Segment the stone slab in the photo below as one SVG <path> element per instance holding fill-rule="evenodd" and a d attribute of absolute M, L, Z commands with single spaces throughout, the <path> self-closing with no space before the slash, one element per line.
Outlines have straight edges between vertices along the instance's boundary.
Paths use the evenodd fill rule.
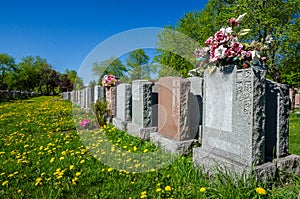
<path fill-rule="evenodd" d="M 167 137 L 180 141 L 194 139 L 196 136 L 198 131 L 200 114 L 197 100 L 190 92 L 190 82 L 188 79 L 184 79 L 180 77 L 164 77 L 159 79 L 158 86 L 159 91 L 158 100 L 158 132 Z"/>
<path fill-rule="evenodd" d="M 116 96 L 117 94 L 116 101 L 116 117 L 123 121 L 131 121 L 131 111 L 132 107 L 131 100 L 131 86 L 130 84 L 122 83 L 123 84 L 119 84 L 116 88 Z"/>
<path fill-rule="evenodd" d="M 152 127 L 152 110 L 151 103 L 152 87 L 152 83 L 147 81 L 148 80 L 134 80 L 132 83 L 132 122 L 138 125 L 140 125 L 146 128 L 151 127 Z"/>
<path fill-rule="evenodd" d="M 274 162 L 267 162 L 260 165 L 257 165 L 253 167 L 245 165 L 240 164 L 224 157 L 220 157 L 218 154 L 214 154 L 210 151 L 203 150 L 199 147 L 200 148 L 193 148 L 193 160 L 194 166 L 202 168 L 206 172 L 213 175 L 218 169 L 222 171 L 232 173 L 232 176 L 236 175 L 240 177 L 245 174 L 247 177 L 253 171 L 257 178 L 263 181 L 270 181 L 274 180 L 279 175 L 284 173 L 287 174 L 294 174 L 300 177 L 300 156 L 292 154 L 288 156 L 281 158 L 274 159 Z"/>
<path fill-rule="evenodd" d="M 124 121 L 118 118 L 113 118 L 112 121 L 113 124 L 117 129 L 122 130 L 127 130 L 127 121 Z"/>
<path fill-rule="evenodd" d="M 265 144 L 265 151 L 266 159 L 271 160 L 275 158 L 283 157 L 288 155 L 288 143 L 289 121 L 289 89 L 287 85 L 277 83 L 272 81 L 266 80 L 266 113 L 265 136 L 266 141 Z"/>
<path fill-rule="evenodd" d="M 140 125 L 130 122 L 128 122 L 127 125 L 127 130 L 128 134 L 132 135 L 133 136 L 141 138 L 143 140 L 150 140 L 150 133 L 157 132 L 157 127 L 144 127 Z"/>
<path fill-rule="evenodd" d="M 193 144 L 197 142 L 198 141 L 194 139 L 190 140 L 179 141 L 175 140 L 165 137 L 159 133 L 157 132 L 155 132 L 150 134 L 150 141 L 154 143 L 157 146 L 161 146 L 161 147 L 164 151 L 172 154 L 175 153 L 179 155 L 185 155 L 191 152 L 191 147 L 192 149 Z"/>

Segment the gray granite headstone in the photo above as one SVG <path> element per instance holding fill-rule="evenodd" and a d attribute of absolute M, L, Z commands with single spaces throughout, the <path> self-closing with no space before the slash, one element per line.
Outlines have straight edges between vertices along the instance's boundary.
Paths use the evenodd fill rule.
<path fill-rule="evenodd" d="M 152 125 L 153 127 L 157 127 L 158 125 L 158 83 L 155 83 L 152 87 L 151 104 L 152 102 Z"/>
<path fill-rule="evenodd" d="M 119 84 L 116 88 L 116 116 L 117 117 L 113 118 L 113 123 L 118 129 L 125 130 L 127 129 L 127 122 L 130 121 L 131 121 L 131 85 L 126 83 L 121 83 L 123 84 Z"/>
<path fill-rule="evenodd" d="M 70 99 L 72 103 L 75 103 L 75 99 L 76 95 L 75 97 L 75 91 L 73 91 L 75 90 L 71 91 L 71 95 Z"/>
<path fill-rule="evenodd" d="M 99 85 L 96 85 L 94 88 L 94 103 L 98 102 L 97 101 L 97 100 L 104 99 L 105 97 L 104 92 L 105 94 L 104 89 L 105 88 Z"/>
<path fill-rule="evenodd" d="M 288 119 L 289 115 L 289 90 L 287 85 L 281 84 L 267 80 L 266 83 L 266 125 L 265 130 L 266 134 L 265 153 L 267 160 L 272 160 L 275 158 L 283 157 L 288 155 L 288 139 L 289 123 Z"/>
<path fill-rule="evenodd" d="M 143 127 L 151 127 L 152 125 L 152 114 L 151 103 L 152 83 L 147 81 L 148 80 L 134 80 L 132 83 L 132 122 L 136 124 L 140 125 Z"/>
<path fill-rule="evenodd" d="M 155 132 L 157 128 L 156 127 L 152 127 L 152 106 L 151 108 L 152 103 L 151 99 L 152 93 L 152 83 L 147 81 L 148 80 L 134 80 L 132 83 L 132 122 L 128 122 L 128 133 L 134 136 L 140 137 L 144 140 L 149 140 L 150 138 L 150 134 L 151 132 Z"/>
<path fill-rule="evenodd" d="M 129 84 L 124 83 L 117 86 L 117 104 L 116 109 L 117 107 L 116 116 L 117 118 L 122 120 L 123 121 L 131 121 L 131 85 Z"/>
<path fill-rule="evenodd" d="M 265 71 L 257 71 L 253 69 L 236 70 L 235 67 L 232 72 L 220 72 L 219 69 L 210 74 L 206 71 L 204 75 L 204 111 L 203 128 L 202 147 L 193 149 L 193 158 L 194 164 L 203 166 L 208 168 L 219 163 L 226 166 L 233 167 L 235 171 L 242 172 L 245 168 L 249 170 L 252 165 L 257 165 L 265 162 L 265 101 Z"/>
<path fill-rule="evenodd" d="M 191 123 L 194 123 L 199 122 L 199 126 L 194 127 L 193 125 L 193 128 L 198 128 L 196 131 L 198 132 L 197 136 L 200 142 L 201 142 L 202 138 L 202 134 L 203 114 L 203 78 L 199 77 L 188 77 L 190 78 L 186 78 L 190 81 L 190 94 L 189 98 L 190 98 L 188 106 L 189 111 L 190 115 Z"/>
<path fill-rule="evenodd" d="M 86 103 L 85 108 L 90 108 L 90 106 L 92 102 L 92 96 L 93 92 L 92 94 L 92 88 L 90 87 L 86 87 L 85 90 L 86 93 L 85 98 L 86 98 L 85 101 Z"/>

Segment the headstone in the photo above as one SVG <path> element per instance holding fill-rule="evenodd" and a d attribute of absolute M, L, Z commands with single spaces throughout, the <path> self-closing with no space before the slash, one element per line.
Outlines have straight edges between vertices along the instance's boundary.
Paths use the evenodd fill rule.
<path fill-rule="evenodd" d="M 193 159 L 194 165 L 203 167 L 208 172 L 213 173 L 216 171 L 216 167 L 232 171 L 238 175 L 249 174 L 253 169 L 257 176 L 263 180 L 267 180 L 274 179 L 282 169 L 286 169 L 290 173 L 300 173 L 294 166 L 286 166 L 289 164 L 300 165 L 300 157 L 295 155 L 288 155 L 288 88 L 284 85 L 265 80 L 266 75 L 265 71 L 251 68 L 238 70 L 235 67 L 232 72 L 222 72 L 218 69 L 210 75 L 207 70 L 204 75 L 204 101 L 203 106 L 204 110 L 203 125 L 203 139 L 201 147 L 193 149 Z"/>
<path fill-rule="evenodd" d="M 151 101 L 152 107 L 152 125 L 153 127 L 157 127 L 158 125 L 158 84 L 156 81 L 152 87 Z"/>
<path fill-rule="evenodd" d="M 75 91 L 73 91 L 75 90 L 71 91 L 71 94 L 70 99 L 72 103 L 75 103 L 75 99 L 76 95 L 75 97 Z"/>
<path fill-rule="evenodd" d="M 206 71 L 204 75 L 204 101 L 203 105 L 204 113 L 203 128 L 202 147 L 193 149 L 193 158 L 194 164 L 210 168 L 217 165 L 220 166 L 233 167 L 236 171 L 241 172 L 245 169 L 250 169 L 252 165 L 264 163 L 265 139 L 265 71 L 256 71 L 252 69 L 237 70 L 234 67 L 233 71 L 228 73 L 217 70 L 210 74 Z"/>
<path fill-rule="evenodd" d="M 266 159 L 270 161 L 276 158 L 284 157 L 288 155 L 288 138 L 289 124 L 288 120 L 289 114 L 289 90 L 287 85 L 281 84 L 267 80 L 266 83 L 266 118 L 265 137 L 266 141 L 265 146 L 265 151 Z"/>
<path fill-rule="evenodd" d="M 158 86 L 159 95 L 158 96 L 158 102 L 159 106 L 158 113 L 158 133 L 152 134 L 150 139 L 157 145 L 161 145 L 166 151 L 173 153 L 175 152 L 180 154 L 189 152 L 186 150 L 189 149 L 196 140 L 195 139 L 198 133 L 200 113 L 197 99 L 190 91 L 190 87 L 191 83 L 188 79 L 184 79 L 180 77 L 164 77 L 159 79 Z"/>
<path fill-rule="evenodd" d="M 204 82 L 202 77 L 188 77 L 190 78 L 186 78 L 190 81 L 191 84 L 190 89 L 190 97 L 191 99 L 188 106 L 190 114 L 191 114 L 190 119 L 192 124 L 199 122 L 199 126 L 194 127 L 197 128 L 198 128 L 197 131 L 198 132 L 196 136 L 197 137 L 199 142 L 201 143 L 202 141 L 202 134 L 203 114 L 203 84 Z"/>
<path fill-rule="evenodd" d="M 197 123 L 191 123 L 191 114 L 192 110 L 189 111 L 188 106 L 191 100 L 190 91 L 190 81 L 187 79 L 183 79 L 180 77 L 164 77 L 160 78 L 158 88 L 159 86 L 159 93 L 158 102 L 160 107 L 158 113 L 158 132 L 163 135 L 172 139 L 180 141 L 194 139 L 197 133 L 199 125 L 199 108 L 193 110 L 196 114 L 198 119 Z"/>
<path fill-rule="evenodd" d="M 93 94 L 92 96 L 93 92 L 92 94 L 92 88 L 90 87 L 86 87 L 85 90 L 85 94 L 86 92 L 85 96 L 85 100 L 86 104 L 85 103 L 85 108 L 90 108 L 91 104 L 93 100 L 92 98 Z"/>
<path fill-rule="evenodd" d="M 94 103 L 98 102 L 97 101 L 97 100 L 104 99 L 105 97 L 104 92 L 105 94 L 104 89 L 105 88 L 99 85 L 96 85 L 94 88 Z"/>
<path fill-rule="evenodd" d="M 150 134 L 151 132 L 155 132 L 157 128 L 156 127 L 152 127 L 152 109 L 151 105 L 152 87 L 152 83 L 147 81 L 148 80 L 134 80 L 132 83 L 132 122 L 128 123 L 128 133 L 134 136 L 140 137 L 144 140 L 149 140 L 150 138 Z"/>
<path fill-rule="evenodd" d="M 295 107 L 296 107 L 300 108 L 300 94 L 295 94 Z"/>
<path fill-rule="evenodd" d="M 131 121 L 131 85 L 126 83 L 121 83 L 123 84 L 119 84 L 116 88 L 116 96 L 117 94 L 116 101 L 116 116 L 117 117 L 113 118 L 113 123 L 118 129 L 125 130 L 127 129 L 127 122 L 130 121 Z"/>
<path fill-rule="evenodd" d="M 110 112 L 110 114 L 112 117 L 115 116 L 116 108 L 116 87 L 105 87 L 105 92 L 106 100 L 108 104 L 108 109 Z"/>

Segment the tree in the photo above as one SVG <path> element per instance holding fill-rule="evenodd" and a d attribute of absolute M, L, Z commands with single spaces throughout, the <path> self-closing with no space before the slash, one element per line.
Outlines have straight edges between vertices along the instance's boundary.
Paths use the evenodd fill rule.
<path fill-rule="evenodd" d="M 64 73 L 65 74 L 66 74 L 68 79 L 74 84 L 77 77 L 77 72 L 74 70 L 70 70 L 66 69 Z"/>
<path fill-rule="evenodd" d="M 7 89 L 8 87 L 7 82 L 4 81 L 7 74 L 13 72 L 15 72 L 16 69 L 15 60 L 14 58 L 5 53 L 1 53 L 0 56 L 0 89 Z M 10 75 L 10 79 L 12 76 L 13 75 Z"/>
<path fill-rule="evenodd" d="M 287 78 L 293 79 L 298 78 L 299 70 L 294 66 L 299 57 L 298 49 L 299 45 L 298 34 L 299 36 L 299 1 L 285 0 L 267 0 L 263 1 L 259 0 L 250 1 L 238 0 L 234 1 L 216 0 L 209 0 L 206 6 L 202 11 L 188 13 L 173 27 L 168 25 L 168 28 L 178 31 L 188 36 L 202 45 L 208 37 L 212 35 L 222 27 L 228 25 L 228 19 L 239 16 L 241 14 L 248 13 L 239 27 L 241 29 L 251 28 L 250 33 L 244 37 L 242 41 L 247 42 L 254 40 L 261 42 L 265 42 L 268 35 L 272 36 L 273 40 L 267 52 L 267 72 L 270 77 L 277 82 L 281 82 L 283 77 L 287 83 Z M 196 67 L 190 59 L 179 54 L 169 51 L 174 49 L 174 38 L 163 31 L 158 38 L 158 43 L 162 50 L 159 50 L 160 54 L 155 58 L 159 63 L 164 65 L 169 66 L 178 71 L 185 77 L 188 71 L 194 67 Z M 181 44 L 186 50 L 188 45 Z M 284 75 L 288 70 L 292 74 Z M 191 49 L 190 54 L 194 53 Z M 170 44 L 167 48 L 164 46 Z"/>
<path fill-rule="evenodd" d="M 94 75 L 99 77 L 98 84 L 101 84 L 102 78 L 104 75 L 109 74 L 115 75 L 118 78 L 122 77 L 127 71 L 127 69 L 122 63 L 120 59 L 115 57 L 112 57 L 108 59 L 103 61 L 94 63 L 93 67 L 92 71 L 93 70 Z"/>
<path fill-rule="evenodd" d="M 151 71 L 151 67 L 149 67 L 148 60 L 149 62 L 149 57 L 148 57 L 143 49 L 136 49 L 138 50 L 131 51 L 129 54 L 127 59 L 126 60 L 126 65 L 129 69 L 128 73 L 129 77 L 131 80 L 140 79 L 144 78 L 148 76 L 149 78 Z"/>
<path fill-rule="evenodd" d="M 222 26 L 226 23 L 232 12 L 231 7 L 232 1 L 209 0 L 209 1 L 204 9 L 197 12 L 186 13 L 184 17 L 180 19 L 175 26 L 167 26 L 161 33 L 158 38 L 159 54 L 153 59 L 164 66 L 167 66 L 178 72 L 182 77 L 187 77 L 188 73 L 191 69 L 196 68 L 198 63 L 194 58 L 193 55 L 195 48 L 203 46 L 203 45 L 207 38 L 215 33 Z M 165 67 L 161 67 L 163 71 L 158 73 L 165 74 Z"/>
<path fill-rule="evenodd" d="M 244 40 L 246 41 L 253 40 L 265 42 L 267 37 L 272 36 L 273 40 L 267 52 L 267 72 L 270 77 L 277 82 L 282 82 L 282 79 L 284 68 L 289 68 L 293 70 L 292 64 L 295 64 L 291 61 L 299 58 L 299 53 L 292 53 L 299 45 L 299 39 L 293 39 L 293 33 L 298 25 L 298 38 L 299 34 L 299 23 L 297 26 L 297 21 L 299 21 L 300 2 L 291 0 L 267 0 L 261 1 L 257 0 L 251 1 L 246 1 L 238 0 L 234 6 L 237 14 L 248 13 L 240 27 L 243 28 L 249 28 L 251 31 Z"/>

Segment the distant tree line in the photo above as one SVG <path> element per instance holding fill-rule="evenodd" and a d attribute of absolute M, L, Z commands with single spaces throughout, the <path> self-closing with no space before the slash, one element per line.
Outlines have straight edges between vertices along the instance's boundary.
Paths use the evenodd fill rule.
<path fill-rule="evenodd" d="M 75 87 L 79 88 L 83 87 L 83 81 L 77 77 L 77 72 L 73 70 L 67 70 L 63 73 L 61 73 L 53 69 L 53 68 L 45 59 L 38 56 L 27 56 L 23 58 L 19 63 L 16 63 L 15 58 L 11 56 L 6 53 L 0 53 L 0 90 L 13 90 L 37 92 L 43 95 L 46 95 L 50 93 L 56 93 L 71 90 Z"/>

